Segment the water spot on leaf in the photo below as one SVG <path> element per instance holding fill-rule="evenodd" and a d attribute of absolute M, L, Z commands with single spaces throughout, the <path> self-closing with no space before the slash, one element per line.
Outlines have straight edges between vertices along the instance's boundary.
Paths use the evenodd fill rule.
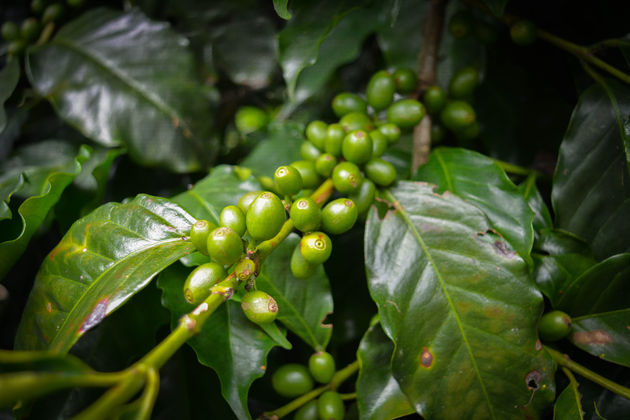
<path fill-rule="evenodd" d="M 612 342 L 610 335 L 606 331 L 600 330 L 592 330 L 594 331 L 575 332 L 572 336 L 573 341 L 577 344 L 586 345 L 604 345 Z"/>
<path fill-rule="evenodd" d="M 108 298 L 101 298 L 97 303 L 92 311 L 86 318 L 79 329 L 79 333 L 83 333 L 100 323 L 102 319 L 106 316 L 107 312 L 107 308 L 109 300 Z"/>
<path fill-rule="evenodd" d="M 420 362 L 421 366 L 425 368 L 429 368 L 432 366 L 434 358 L 433 354 L 430 351 L 427 347 L 423 347 L 422 354 L 421 352 L 420 358 Z"/>

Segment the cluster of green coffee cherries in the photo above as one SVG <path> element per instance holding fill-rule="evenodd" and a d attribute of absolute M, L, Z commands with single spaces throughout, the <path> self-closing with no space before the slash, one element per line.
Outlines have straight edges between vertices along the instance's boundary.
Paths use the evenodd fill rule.
<path fill-rule="evenodd" d="M 328 352 L 316 352 L 309 358 L 308 366 L 296 363 L 285 364 L 275 371 L 272 377 L 272 388 L 280 395 L 287 398 L 295 398 L 312 390 L 315 383 L 328 384 L 332 379 L 336 370 L 334 358 Z M 345 407 L 341 395 L 335 391 L 330 390 L 324 392 L 316 399 L 310 401 L 297 410 L 294 416 L 294 420 L 342 420 L 345 414 Z"/>
<path fill-rule="evenodd" d="M 452 15 L 448 23 L 448 28 L 451 35 L 457 39 L 461 39 L 467 37 L 472 34 L 481 41 L 485 43 L 491 43 L 497 40 L 497 29 L 491 24 L 476 16 L 468 10 L 460 10 Z M 524 19 L 520 19 L 512 21 L 509 26 L 511 39 L 515 44 L 523 46 L 531 45 L 537 39 L 537 28 L 532 22 Z"/>
<path fill-rule="evenodd" d="M 26 47 L 36 42 L 40 35 L 44 26 L 50 23 L 55 22 L 62 18 L 65 13 L 65 6 L 59 2 L 55 2 L 51 3 L 45 0 L 32 0 L 31 5 L 31 11 L 36 15 L 40 15 L 39 19 L 34 16 L 29 17 L 22 22 L 19 26 L 16 22 L 10 21 L 5 22 L 0 30 L 3 38 L 8 42 L 7 51 L 10 55 L 15 56 L 22 54 Z M 84 0 L 67 0 L 67 5 L 74 8 L 82 6 Z"/>

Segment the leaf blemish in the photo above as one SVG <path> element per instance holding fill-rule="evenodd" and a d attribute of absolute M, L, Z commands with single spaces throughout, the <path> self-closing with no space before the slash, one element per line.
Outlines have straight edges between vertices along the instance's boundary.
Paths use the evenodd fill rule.
<path fill-rule="evenodd" d="M 540 385 L 540 381 L 542 380 L 542 374 L 537 370 L 533 370 L 529 372 L 528 372 L 525 377 L 525 382 L 529 390 L 530 390 L 534 391 L 538 389 Z"/>
<path fill-rule="evenodd" d="M 320 323 L 320 327 L 325 328 L 331 328 L 333 327 L 332 323 L 328 323 L 326 322 L 328 318 L 329 317 L 333 315 L 333 312 L 327 312 L 321 320 Z"/>
<path fill-rule="evenodd" d="M 421 354 L 420 357 L 420 362 L 422 367 L 426 368 L 430 368 L 432 365 L 434 358 L 432 354 L 428 348 L 424 346 Z"/>
<path fill-rule="evenodd" d="M 504 242 L 496 240 L 493 244 L 493 248 L 497 254 L 503 256 L 507 258 L 512 258 L 516 255 L 516 251 L 511 251 L 509 250 Z"/>
<path fill-rule="evenodd" d="M 103 298 L 98 301 L 91 313 L 86 317 L 79 330 L 79 333 L 83 333 L 90 329 L 99 323 L 106 316 L 108 303 L 108 298 Z"/>
<path fill-rule="evenodd" d="M 602 330 L 594 330 L 592 331 L 576 332 L 572 334 L 572 339 L 576 344 L 589 345 L 603 345 L 608 344 L 612 342 L 610 335 L 606 332 Z"/>

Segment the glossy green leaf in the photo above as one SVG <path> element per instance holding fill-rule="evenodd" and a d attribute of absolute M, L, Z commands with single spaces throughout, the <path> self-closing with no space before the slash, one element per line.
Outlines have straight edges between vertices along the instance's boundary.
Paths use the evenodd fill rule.
<path fill-rule="evenodd" d="M 83 145 L 76 156 L 69 162 L 63 161 L 57 166 L 43 168 L 35 166 L 32 173 L 27 167 L 21 167 L 25 174 L 26 179 L 30 181 L 27 186 L 23 186 L 19 192 L 29 194 L 28 198 L 24 200 L 18 208 L 19 220 L 14 219 L 12 222 L 20 223 L 15 227 L 16 231 L 9 229 L 4 232 L 0 233 L 0 237 L 3 242 L 0 243 L 0 280 L 6 275 L 25 250 L 31 238 L 45 219 L 51 209 L 58 201 L 64 190 L 81 171 L 81 165 L 91 156 L 91 150 Z M 32 147 L 40 151 L 49 150 L 50 143 L 42 142 Z M 21 171 L 13 176 L 21 177 Z M 10 182 L 11 176 L 6 179 Z M 54 154 L 50 158 L 54 160 Z"/>
<path fill-rule="evenodd" d="M 291 19 L 292 15 L 291 14 L 288 10 L 288 0 L 273 0 L 274 9 L 280 18 L 287 20 Z"/>
<path fill-rule="evenodd" d="M 466 200 L 480 209 L 487 215 L 494 228 L 505 238 L 519 255 L 527 261 L 531 261 L 530 254 L 534 238 L 532 224 L 534 219 L 534 215 L 527 202 L 501 168 L 491 159 L 476 152 L 464 149 L 452 148 L 438 148 L 433 150 L 427 163 L 419 168 L 413 178 L 436 184 L 440 192 L 449 191 Z"/>
<path fill-rule="evenodd" d="M 333 310 L 333 301 L 328 280 L 322 266 L 318 268 L 314 275 L 306 279 L 295 278 L 291 273 L 289 263 L 292 254 L 300 238 L 292 233 L 264 262 L 260 275 L 256 279 L 257 288 L 266 292 L 272 296 L 278 304 L 278 320 L 315 350 L 320 351 L 325 349 L 330 339 L 332 331 L 332 325 L 325 323 L 325 319 Z"/>
<path fill-rule="evenodd" d="M 225 206 L 237 204 L 241 196 L 246 192 L 262 190 L 257 180 L 241 168 L 224 165 L 215 167 L 211 170 L 210 174 L 195 184 L 193 188 L 174 197 L 173 200 L 198 219 L 203 219 L 211 221 L 218 225 L 220 212 Z"/>
<path fill-rule="evenodd" d="M 554 413 L 553 420 L 583 420 L 581 401 L 581 396 L 579 391 L 577 382 L 571 381 L 558 397 L 554 406 Z"/>
<path fill-rule="evenodd" d="M 221 381 L 222 394 L 230 405 L 236 417 L 240 419 L 250 419 L 247 405 L 247 398 L 249 389 L 254 380 L 264 375 L 266 368 L 266 359 L 268 352 L 277 344 L 265 332 L 246 318 L 239 304 L 228 300 L 216 310 L 204 325 L 200 333 L 188 342 L 195 351 L 200 362 L 216 371 Z M 194 306 L 187 303 L 183 295 L 182 285 L 190 269 L 176 264 L 159 276 L 158 285 L 163 291 L 162 304 L 171 311 L 172 327 L 176 326 L 180 317 L 193 310 Z"/>
<path fill-rule="evenodd" d="M 603 359 L 615 363 L 628 367 L 630 367 L 630 308 L 620 310 L 577 317 L 572 319 L 572 332 L 569 338 L 571 342 L 583 350 Z"/>
<path fill-rule="evenodd" d="M 388 66 L 395 67 L 407 67 L 413 69 L 417 67 L 417 54 L 420 48 L 423 38 L 423 25 L 418 23 L 423 22 L 427 7 L 429 3 L 422 0 L 401 0 L 394 3 L 390 13 L 386 16 L 389 20 L 388 24 L 382 26 L 377 33 L 377 41 Z"/>
<path fill-rule="evenodd" d="M 12 196 L 15 192 L 20 190 L 24 183 L 24 177 L 21 173 L 16 176 L 0 181 L 0 221 L 5 219 L 9 219 L 12 217 L 12 213 L 8 205 L 10 201 Z"/>
<path fill-rule="evenodd" d="M 0 71 L 0 133 L 4 131 L 7 123 L 7 116 L 4 107 L 4 103 L 11 95 L 15 89 L 19 80 L 20 74 L 20 69 L 19 60 L 15 59 L 8 61 Z"/>
<path fill-rule="evenodd" d="M 94 9 L 62 27 L 51 41 L 30 49 L 27 58 L 27 72 L 31 83 L 38 93 L 50 101 L 60 116 L 88 137 L 106 146 L 125 145 L 133 159 L 145 165 L 161 165 L 175 171 L 184 172 L 197 170 L 211 161 L 216 154 L 216 144 L 212 132 L 212 106 L 204 93 L 203 84 L 196 73 L 193 56 L 187 48 L 187 40 L 169 29 L 168 24 L 150 21 L 137 10 L 124 13 L 102 9 Z"/>
<path fill-rule="evenodd" d="M 552 200 L 556 216 L 556 226 L 572 232 L 585 239 L 591 244 L 596 256 L 600 260 L 618 253 L 630 250 L 630 217 L 630 134 L 625 130 L 624 125 L 630 112 L 630 88 L 609 79 L 605 88 L 600 85 L 592 86 L 581 95 L 573 114 L 561 146 L 553 183 Z"/>
<path fill-rule="evenodd" d="M 538 232 L 543 229 L 551 229 L 553 226 L 551 215 L 536 185 L 536 177 L 530 176 L 519 185 L 518 189 L 527 202 L 534 215 L 533 226 L 535 235 L 538 239 Z"/>
<path fill-rule="evenodd" d="M 563 287 L 558 298 L 555 308 L 562 310 L 573 317 L 624 309 L 628 307 L 627 290 L 630 283 L 630 252 L 611 257 L 593 266 L 573 281 Z"/>
<path fill-rule="evenodd" d="M 270 126 L 268 136 L 258 144 L 246 158 L 241 163 L 242 166 L 249 168 L 257 175 L 273 177 L 275 171 L 278 166 L 285 165 L 301 159 L 300 150 L 300 146 L 305 139 L 304 134 L 304 125 L 292 122 L 275 123 Z"/>
<path fill-rule="evenodd" d="M 48 349 L 55 353 L 66 353 L 82 335 L 147 285 L 154 276 L 173 262 L 194 250 L 194 245 L 185 239 L 195 219 L 177 205 L 165 199 L 144 195 L 140 195 L 126 204 L 108 203 L 76 222 L 47 257 L 40 268 L 18 329 L 15 345 L 17 349 Z"/>
<path fill-rule="evenodd" d="M 483 2 L 488 8 L 495 16 L 502 16 L 506 5 L 507 5 L 508 1 L 509 0 L 483 0 Z"/>
<path fill-rule="evenodd" d="M 392 362 L 392 372 L 414 408 L 426 418 L 538 418 L 554 397 L 553 363 L 537 340 L 536 324 L 543 307 L 542 297 L 529 278 L 527 265 L 500 236 L 493 233 L 491 224 L 479 208 L 452 194 L 436 194 L 432 185 L 400 181 L 396 187 L 386 192 L 385 197 L 390 204 L 390 210 L 383 216 L 372 208 L 367 221 L 365 245 L 366 266 L 370 291 L 379 308 L 381 324 L 395 346 Z"/>
<path fill-rule="evenodd" d="M 378 322 L 369 328 L 362 339 L 357 352 L 357 358 L 360 364 L 359 374 L 356 385 L 358 406 L 361 418 L 371 420 L 392 419 L 414 413 L 415 411 L 401 390 L 391 371 L 390 363 L 392 354 L 394 350 L 394 345 L 384 332 Z"/>

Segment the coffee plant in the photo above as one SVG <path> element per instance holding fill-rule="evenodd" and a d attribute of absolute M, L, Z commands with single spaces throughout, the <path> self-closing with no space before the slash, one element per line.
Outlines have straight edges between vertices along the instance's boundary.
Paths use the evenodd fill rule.
<path fill-rule="evenodd" d="M 223 0 L 27 1 L 5 0 L 0 11 L 0 418 L 60 419 L 370 419 L 629 419 L 630 413 L 630 3 L 610 0 L 595 2 L 492 0 Z"/>

